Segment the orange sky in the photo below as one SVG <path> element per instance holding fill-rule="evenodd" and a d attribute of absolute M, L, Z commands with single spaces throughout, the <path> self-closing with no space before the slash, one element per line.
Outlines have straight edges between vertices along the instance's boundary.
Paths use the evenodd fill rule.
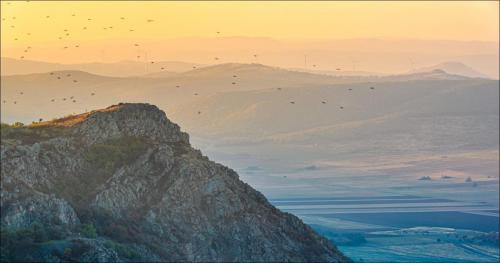
<path fill-rule="evenodd" d="M 499 3 L 495 1 L 485 2 L 408 2 L 257 2 L 138 2 L 48 1 L 22 1 L 16 2 L 2 1 L 1 45 L 4 56 L 16 57 L 21 54 L 10 54 L 12 49 L 24 49 L 28 46 L 35 48 L 62 48 L 81 44 L 114 43 L 125 40 L 137 42 L 144 40 L 165 40 L 184 37 L 220 37 L 235 36 L 264 37 L 301 40 L 318 39 L 374 38 L 409 39 L 438 39 L 498 41 Z"/>

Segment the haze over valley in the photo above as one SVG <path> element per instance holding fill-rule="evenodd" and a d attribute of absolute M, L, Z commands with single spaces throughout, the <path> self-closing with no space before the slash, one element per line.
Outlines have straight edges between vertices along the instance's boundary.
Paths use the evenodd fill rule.
<path fill-rule="evenodd" d="M 191 184 L 183 177 L 174 177 L 180 190 L 182 182 L 196 188 L 197 194 L 210 197 L 219 190 L 225 197 L 244 196 L 240 208 L 249 210 L 248 225 L 259 225 L 259 229 L 247 229 L 245 223 L 230 225 L 239 233 L 268 233 L 279 220 L 281 238 L 293 238 L 293 247 L 303 251 L 307 246 L 286 227 L 296 223 L 294 217 L 284 219 L 281 213 L 254 213 L 254 208 L 273 210 L 236 178 L 256 189 L 277 209 L 294 214 L 315 231 L 300 227 L 301 234 L 319 244 L 317 254 L 287 252 L 277 259 L 266 253 L 265 260 L 294 259 L 317 259 L 345 260 L 344 255 L 356 262 L 495 262 L 499 260 L 499 200 L 500 132 L 498 27 L 491 22 L 498 21 L 498 4 L 449 3 L 446 16 L 420 3 L 396 3 L 388 8 L 378 5 L 357 7 L 344 3 L 322 3 L 324 10 L 303 6 L 301 1 L 285 8 L 278 3 L 269 3 L 265 13 L 257 3 L 239 3 L 247 8 L 236 8 L 237 3 L 220 4 L 220 10 L 189 8 L 180 2 L 166 9 L 167 3 L 158 2 L 139 7 L 133 3 L 120 5 L 117 17 L 109 18 L 86 2 L 79 13 L 74 5 L 67 5 L 76 15 L 64 19 L 59 11 L 50 15 L 38 11 L 32 21 L 51 21 L 46 29 L 60 39 L 43 35 L 31 44 L 28 36 L 11 35 L 28 27 L 2 12 L 2 40 L 1 77 L 1 122 L 11 129 L 66 127 L 78 134 L 93 135 L 99 140 L 115 133 L 147 136 L 147 158 L 163 158 L 160 145 L 164 143 L 173 149 L 172 155 L 167 154 L 180 174 L 184 168 L 204 167 L 186 176 L 200 176 L 201 180 Z M 142 186 L 165 192 L 164 198 L 176 198 L 175 193 L 166 191 L 171 176 L 163 173 L 158 185 L 150 184 L 157 167 L 139 163 L 146 159 L 138 155 L 132 168 L 124 165 L 108 178 L 112 183 L 95 184 L 113 201 L 105 204 L 96 193 L 95 202 L 116 215 L 122 193 L 132 191 L 135 199 Z M 281 253 L 277 246 L 261 246 L 256 243 L 243 249 L 225 243 L 224 235 L 219 235 L 209 249 L 194 253 L 192 247 L 180 246 L 177 260 L 192 256 L 189 260 L 244 260 L 251 257 L 255 249 Z M 148 219 L 140 222 L 141 232 L 156 222 L 174 224 L 187 233 L 191 233 L 189 225 L 181 224 L 161 208 L 160 195 L 152 194 L 146 198 L 148 207 L 138 208 L 141 198 L 131 200 L 134 211 L 149 211 Z M 221 207 L 201 216 L 182 209 L 178 211 L 186 220 L 193 218 L 211 227 L 197 237 L 212 239 L 220 226 L 214 218 L 231 212 L 230 198 L 221 201 L 216 198 L 205 207 Z M 2 137 L 2 149 L 25 149 L 26 137 L 6 137 L 7 145 Z M 200 23 L 188 22 L 181 15 L 163 19 L 156 12 L 173 10 L 199 18 Z M 64 196 L 79 215 L 95 206 L 78 203 L 81 197 Z M 196 149 L 213 161 L 234 169 L 238 177 L 229 172 L 212 177 L 213 170 L 224 169 L 205 159 Z M 51 137 L 38 143 L 55 147 L 53 154 L 60 154 L 58 141 Z M 125 181 L 142 180 L 136 190 L 129 190 Z M 281 244 L 282 239 L 265 234 L 267 241 Z M 16 156 L 5 150 L 10 158 L 2 161 L 14 165 Z M 198 209 L 197 197 L 194 193 L 187 199 Z M 172 26 L 173 21 L 183 21 L 184 31 Z M 262 12 L 262 22 L 247 17 Z M 355 10 L 356 15 L 342 16 L 340 11 Z M 331 241 L 338 249 L 326 245 L 320 235 Z M 62 139 L 78 143 L 73 134 Z M 64 26 L 56 26 L 57 21 L 73 21 Z M 266 27 L 264 21 L 280 21 Z M 137 250 L 140 255 L 147 255 L 148 250 Z M 169 133 L 167 137 L 157 138 L 158 134 Z M 201 249 L 204 244 L 191 241 Z M 39 10 L 49 12 L 34 2 Z M 86 185 L 93 182 L 77 181 Z"/>

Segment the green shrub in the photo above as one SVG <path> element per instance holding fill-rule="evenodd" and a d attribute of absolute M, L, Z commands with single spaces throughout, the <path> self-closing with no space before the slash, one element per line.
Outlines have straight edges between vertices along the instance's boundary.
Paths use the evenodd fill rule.
<path fill-rule="evenodd" d="M 144 139 L 133 137 L 123 137 L 121 138 L 108 140 L 107 142 L 99 144 L 94 144 L 85 154 L 85 159 L 88 161 L 92 168 L 106 175 L 109 175 L 115 171 L 115 169 L 123 165 L 132 161 L 146 151 L 147 145 Z"/>
<path fill-rule="evenodd" d="M 104 244 L 107 248 L 114 250 L 119 256 L 124 257 L 128 259 L 133 259 L 138 257 L 139 255 L 136 250 L 131 247 L 115 242 L 111 240 L 107 240 Z"/>
<path fill-rule="evenodd" d="M 93 224 L 83 224 L 80 230 L 81 234 L 85 237 L 90 238 L 96 238 L 97 236 L 96 228 L 95 228 Z"/>

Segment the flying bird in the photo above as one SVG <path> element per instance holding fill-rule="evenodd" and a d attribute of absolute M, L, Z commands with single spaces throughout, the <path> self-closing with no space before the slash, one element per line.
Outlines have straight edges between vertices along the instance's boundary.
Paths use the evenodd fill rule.
<path fill-rule="evenodd" d="M 340 106 L 340 109 L 344 109 L 344 107 L 342 106 Z"/>
<path fill-rule="evenodd" d="M 290 101 L 291 104 L 295 104 L 295 102 L 294 101 Z"/>
<path fill-rule="evenodd" d="M 91 96 L 94 96 L 95 94 L 96 93 L 91 93 Z"/>
<path fill-rule="evenodd" d="M 376 88 L 372 87 L 370 87 L 371 90 L 372 88 L 372 90 Z"/>
<path fill-rule="evenodd" d="M 326 104 L 326 101 L 323 101 L 320 103 L 325 104 Z"/>

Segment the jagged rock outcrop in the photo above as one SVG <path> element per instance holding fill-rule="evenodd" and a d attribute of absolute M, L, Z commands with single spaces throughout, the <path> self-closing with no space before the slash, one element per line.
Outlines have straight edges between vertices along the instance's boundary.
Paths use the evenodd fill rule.
<path fill-rule="evenodd" d="M 121 261 L 291 261 L 299 262 L 310 261 L 332 262 L 349 261 L 328 240 L 320 236 L 296 217 L 272 207 L 262 194 L 240 180 L 233 170 L 213 162 L 190 146 L 188 137 L 156 107 L 148 104 L 121 104 L 105 109 L 21 128 L 10 128 L 7 135 L 2 134 L 1 154 L 2 174 L 1 197 L 1 227 L 12 232 L 39 223 L 63 233 L 60 237 L 44 239 L 45 243 L 34 243 L 30 256 L 44 260 Z M 15 243 L 10 243 L 1 256 L 18 260 Z M 32 233 L 42 233 L 38 226 Z"/>

